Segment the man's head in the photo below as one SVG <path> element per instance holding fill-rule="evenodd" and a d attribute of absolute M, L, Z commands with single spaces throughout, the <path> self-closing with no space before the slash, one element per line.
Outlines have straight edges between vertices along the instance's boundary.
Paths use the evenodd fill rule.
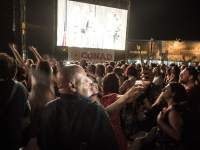
<path fill-rule="evenodd" d="M 59 92 L 62 94 L 66 94 L 64 93 L 70 94 L 79 93 L 80 95 L 88 97 L 92 95 L 93 94 L 91 89 L 92 81 L 91 79 L 87 77 L 87 75 L 82 67 L 78 65 L 69 65 L 62 68 L 59 71 L 57 75 L 57 81 Z"/>
<path fill-rule="evenodd" d="M 130 65 L 126 68 L 125 75 L 128 76 L 134 76 L 136 79 L 138 75 L 138 72 L 134 65 Z"/>
<path fill-rule="evenodd" d="M 195 82 L 197 79 L 198 72 L 197 71 L 194 67 L 186 67 L 182 72 L 181 70 L 180 76 L 180 80 L 179 81 L 184 84 L 186 84 L 190 82 Z"/>

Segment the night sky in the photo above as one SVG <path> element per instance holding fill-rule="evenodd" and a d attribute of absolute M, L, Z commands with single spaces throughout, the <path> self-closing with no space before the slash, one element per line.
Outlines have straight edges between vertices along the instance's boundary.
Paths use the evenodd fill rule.
<path fill-rule="evenodd" d="M 172 40 L 178 38 L 185 40 L 200 40 L 200 8 L 197 0 L 187 0 L 189 1 L 181 0 L 133 0 L 131 4 L 130 20 L 129 29 L 129 39 L 149 39 L 152 37 L 155 39 L 168 40 Z"/>
<path fill-rule="evenodd" d="M 131 8 L 129 21 L 128 26 L 128 40 L 131 41 L 131 40 L 144 39 L 149 40 L 151 37 L 156 40 L 174 40 L 178 38 L 182 40 L 200 40 L 200 6 L 198 0 L 135 0 L 131 0 Z M 29 24 L 28 29 L 27 42 L 34 45 L 44 47 L 48 49 L 52 49 L 49 43 L 52 43 L 55 38 L 53 35 L 54 24 L 53 21 L 53 16 L 54 12 L 53 1 L 45 0 L 27 0 L 27 23 Z M 1 1 L 0 18 L 2 19 L 1 26 L 0 34 L 1 44 L 0 48 L 3 49 L 12 38 L 13 40 L 12 31 L 12 6 L 13 8 L 12 1 Z"/>

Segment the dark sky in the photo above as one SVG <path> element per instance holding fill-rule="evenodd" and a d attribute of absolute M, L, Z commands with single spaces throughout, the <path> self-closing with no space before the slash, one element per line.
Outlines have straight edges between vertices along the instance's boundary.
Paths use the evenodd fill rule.
<path fill-rule="evenodd" d="M 155 39 L 166 40 L 173 40 L 177 38 L 184 40 L 200 40 L 200 5 L 198 5 L 198 0 L 131 0 L 131 8 L 128 27 L 128 37 L 130 40 L 139 39 L 150 39 L 151 37 Z M 27 17 L 27 21 L 36 24 L 41 24 L 45 26 L 49 24 L 48 17 L 44 17 L 49 14 L 51 9 L 46 8 L 49 4 L 49 0 L 42 0 L 45 1 L 41 3 L 36 2 L 40 0 L 29 1 L 31 0 L 27 1 L 32 5 L 28 8 L 32 9 L 26 11 L 30 13 L 28 14 L 35 13 L 31 17 Z M 36 8 L 42 11 L 36 12 L 34 8 Z M 39 15 L 35 15 L 35 14 L 39 13 Z M 39 6 L 34 6 L 39 4 Z M 44 3 L 48 3 L 47 5 Z"/>
<path fill-rule="evenodd" d="M 180 38 L 184 40 L 200 40 L 200 11 L 199 6 L 197 0 L 187 0 L 189 1 L 181 0 L 133 0 L 131 4 L 130 20 L 129 27 L 129 39 L 149 39 L 152 37 L 155 39 L 159 39 L 168 40 L 173 39 Z"/>
<path fill-rule="evenodd" d="M 131 40 L 141 39 L 145 39 L 149 40 L 151 37 L 158 40 L 174 40 L 177 38 L 184 40 L 200 40 L 200 5 L 198 4 L 198 0 L 135 0 L 131 0 L 131 8 L 129 21 L 128 28 L 128 39 Z M 55 39 L 53 33 L 54 26 L 53 19 L 53 14 L 55 15 L 53 4 L 54 0 L 48 1 L 50 0 L 27 0 L 27 23 L 32 25 L 29 25 L 28 30 L 30 30 L 29 35 L 27 38 L 28 42 L 37 46 L 37 42 L 43 41 L 42 44 L 46 46 L 43 47 L 48 47 L 49 43 L 52 43 L 52 40 Z M 12 1 L 5 1 L 1 1 L 0 10 L 0 14 L 2 20 L 1 24 L 0 37 L 2 48 L 3 49 L 12 38 L 12 6 L 13 8 Z M 29 42 L 29 39 L 35 39 L 35 44 L 33 40 Z M 51 36 L 51 40 L 47 41 L 46 39 L 50 39 Z"/>

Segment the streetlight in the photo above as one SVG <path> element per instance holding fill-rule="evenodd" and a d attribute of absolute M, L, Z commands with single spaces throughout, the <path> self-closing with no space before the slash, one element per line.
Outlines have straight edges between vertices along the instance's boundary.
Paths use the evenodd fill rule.
<path fill-rule="evenodd" d="M 138 43 L 137 48 L 138 52 L 139 51 L 141 63 L 142 65 L 142 58 L 141 51 L 141 47 Z"/>
<path fill-rule="evenodd" d="M 152 58 L 153 50 L 153 43 L 154 39 L 152 38 L 150 38 L 150 51 L 149 58 L 151 59 Z"/>

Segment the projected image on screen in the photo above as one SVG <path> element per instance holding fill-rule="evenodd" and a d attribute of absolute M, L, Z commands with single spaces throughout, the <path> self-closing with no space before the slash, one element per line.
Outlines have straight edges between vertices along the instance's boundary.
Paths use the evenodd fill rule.
<path fill-rule="evenodd" d="M 127 10 L 119 9 L 108 7 L 90 4 L 72 1 L 62 0 L 58 0 L 57 32 L 57 46 L 81 47 L 88 48 L 112 49 L 119 50 L 124 50 L 125 48 L 126 33 L 127 21 Z"/>

